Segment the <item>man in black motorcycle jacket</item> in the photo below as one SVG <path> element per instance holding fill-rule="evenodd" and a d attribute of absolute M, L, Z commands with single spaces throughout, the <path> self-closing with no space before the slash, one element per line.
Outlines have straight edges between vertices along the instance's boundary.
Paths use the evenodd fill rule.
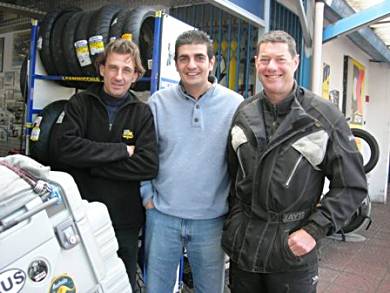
<path fill-rule="evenodd" d="M 230 173 L 232 177 L 229 214 L 225 222 L 222 243 L 225 251 L 230 257 L 231 293 L 264 292 L 300 292 L 304 293 L 315 292 L 318 280 L 317 244 L 320 239 L 342 228 L 367 195 L 367 185 L 362 163 L 362 157 L 356 146 L 353 136 L 342 113 L 334 105 L 309 91 L 297 85 L 293 77 L 299 63 L 294 39 L 283 31 L 274 31 L 264 35 L 257 48 L 256 65 L 257 73 L 264 89 L 257 95 L 248 99 L 241 104 L 234 117 L 230 133 L 228 155 Z M 321 197 L 325 176 L 330 182 L 329 191 Z"/>

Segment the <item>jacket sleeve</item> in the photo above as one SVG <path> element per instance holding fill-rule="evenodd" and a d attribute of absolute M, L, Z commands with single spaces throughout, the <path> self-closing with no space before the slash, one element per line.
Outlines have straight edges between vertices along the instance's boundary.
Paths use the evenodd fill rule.
<path fill-rule="evenodd" d="M 231 184 L 230 185 L 230 190 L 228 199 L 229 209 L 229 215 L 233 215 L 241 211 L 241 205 L 237 198 L 236 189 L 236 182 L 237 174 L 239 166 L 238 160 L 236 152 L 233 147 L 232 142 L 232 129 L 236 122 L 239 111 L 237 110 L 233 117 L 231 125 L 229 131 L 227 147 L 228 170 L 229 175 Z"/>
<path fill-rule="evenodd" d="M 309 220 L 313 222 L 320 227 L 330 227 L 328 234 L 339 231 L 358 208 L 367 196 L 367 182 L 363 167 L 363 160 L 361 154 L 357 148 L 354 137 L 344 117 L 340 114 L 331 131 L 323 166 L 324 173 L 330 181 L 329 191 L 323 196 Z"/>
<path fill-rule="evenodd" d="M 123 143 L 99 142 L 84 138 L 87 127 L 88 127 L 86 111 L 89 106 L 81 101 L 81 96 L 75 94 L 70 100 L 65 107 L 64 117 L 61 123 L 57 121 L 56 134 L 55 147 L 54 145 L 56 160 L 59 162 L 73 167 L 82 168 L 88 168 L 110 163 L 121 160 L 125 160 L 128 156 L 126 145 Z"/>
<path fill-rule="evenodd" d="M 144 114 L 139 121 L 138 128 L 138 134 L 135 143 L 135 152 L 130 158 L 127 154 L 126 158 L 90 169 L 93 176 L 97 176 L 119 180 L 136 180 L 134 181 L 148 180 L 153 178 L 157 175 L 158 167 L 158 162 L 157 147 L 154 123 L 152 114 L 149 107 L 145 106 L 142 110 Z"/>
<path fill-rule="evenodd" d="M 156 192 L 153 186 L 152 181 L 148 180 L 149 181 L 141 181 L 140 188 L 140 193 L 142 200 L 143 205 L 145 206 L 150 199 L 154 199 L 152 198 L 155 197 Z"/>

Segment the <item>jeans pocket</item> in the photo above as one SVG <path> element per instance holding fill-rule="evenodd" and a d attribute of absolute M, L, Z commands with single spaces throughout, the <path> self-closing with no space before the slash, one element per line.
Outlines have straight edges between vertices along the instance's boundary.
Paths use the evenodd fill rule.
<path fill-rule="evenodd" d="M 150 212 L 156 210 L 156 209 L 154 206 L 153 208 L 149 208 L 145 209 L 145 212 Z"/>

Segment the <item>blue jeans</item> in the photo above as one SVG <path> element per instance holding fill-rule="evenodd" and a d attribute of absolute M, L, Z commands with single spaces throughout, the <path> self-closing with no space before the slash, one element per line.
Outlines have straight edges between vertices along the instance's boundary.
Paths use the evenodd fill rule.
<path fill-rule="evenodd" d="M 154 208 L 146 210 L 146 232 L 145 236 L 146 268 L 146 289 L 147 293 L 172 293 L 176 279 L 176 273 L 178 264 L 183 253 L 183 248 L 186 248 L 188 258 L 191 268 L 195 292 L 198 293 L 218 293 L 223 292 L 224 282 L 224 252 L 221 246 L 221 237 L 224 217 L 207 220 L 195 220 L 178 218 L 164 214 Z"/>

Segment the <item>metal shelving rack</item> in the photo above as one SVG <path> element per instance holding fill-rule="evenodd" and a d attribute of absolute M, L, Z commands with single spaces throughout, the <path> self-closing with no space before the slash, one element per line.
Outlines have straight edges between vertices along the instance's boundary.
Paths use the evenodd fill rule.
<path fill-rule="evenodd" d="M 38 33 L 39 29 L 38 20 L 32 18 L 31 38 L 30 43 L 28 68 L 27 89 L 27 95 L 24 133 L 25 145 L 25 153 L 29 155 L 29 144 L 33 122 L 34 115 L 39 113 L 42 109 L 34 109 L 33 105 L 34 103 L 34 96 L 36 95 L 35 88 L 35 80 L 42 80 L 54 81 L 63 80 L 72 80 L 92 82 L 100 82 L 100 78 L 96 77 L 72 76 L 42 75 L 36 73 L 37 43 Z M 155 18 L 152 65 L 151 77 L 144 77 L 139 80 L 142 81 L 150 81 L 150 91 L 153 93 L 158 90 L 159 73 L 160 69 L 160 56 L 161 46 L 160 41 L 161 37 L 162 15 L 162 11 L 156 11 Z"/>

